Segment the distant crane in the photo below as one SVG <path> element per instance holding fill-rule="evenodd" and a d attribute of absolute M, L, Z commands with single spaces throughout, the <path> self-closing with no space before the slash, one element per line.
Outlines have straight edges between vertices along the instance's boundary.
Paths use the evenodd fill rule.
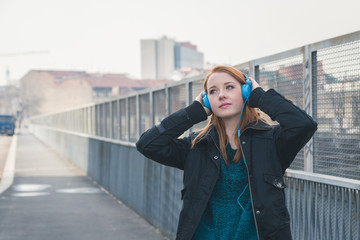
<path fill-rule="evenodd" d="M 33 51 L 15 52 L 5 53 L 1 54 L 0 52 L 0 58 L 11 57 L 23 56 L 28 55 L 46 54 L 50 53 L 49 52 L 48 50 L 43 50 L 39 51 Z M 10 83 L 10 72 L 9 68 L 7 68 L 5 73 L 6 75 L 6 84 L 9 85 Z"/>
<path fill-rule="evenodd" d="M 32 51 L 18 52 L 8 53 L 0 54 L 0 57 L 6 57 L 21 56 L 26 55 L 43 54 L 47 54 L 50 52 L 47 50 L 43 50 L 41 51 Z"/>

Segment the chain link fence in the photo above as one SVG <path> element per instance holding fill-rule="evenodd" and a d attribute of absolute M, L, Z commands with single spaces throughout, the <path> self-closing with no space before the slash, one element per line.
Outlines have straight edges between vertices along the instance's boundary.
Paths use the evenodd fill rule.
<path fill-rule="evenodd" d="M 261 86 L 266 90 L 272 88 L 283 94 L 287 98 L 291 101 L 298 106 L 303 109 L 304 103 L 303 93 L 304 91 L 303 86 L 304 82 L 303 71 L 303 55 L 297 55 L 289 58 L 276 60 L 268 63 L 261 64 L 257 67 L 258 71 L 258 81 Z M 297 155 L 295 159 L 290 167 L 291 169 L 304 170 L 304 150 L 301 150 Z"/>
<path fill-rule="evenodd" d="M 313 53 L 313 59 L 314 85 L 315 93 L 313 101 L 316 111 L 314 112 L 315 117 L 319 124 L 319 129 L 315 135 L 314 162 L 314 171 L 320 173 L 360 180 L 360 78 L 360 40 L 320 49 Z"/>

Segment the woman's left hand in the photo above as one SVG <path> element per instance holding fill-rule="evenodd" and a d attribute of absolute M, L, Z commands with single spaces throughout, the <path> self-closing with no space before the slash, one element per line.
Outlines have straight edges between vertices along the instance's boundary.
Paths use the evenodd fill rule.
<path fill-rule="evenodd" d="M 249 79 L 251 82 L 251 90 L 253 91 L 255 89 L 259 87 L 259 84 L 255 81 L 256 80 L 251 77 L 249 77 Z"/>

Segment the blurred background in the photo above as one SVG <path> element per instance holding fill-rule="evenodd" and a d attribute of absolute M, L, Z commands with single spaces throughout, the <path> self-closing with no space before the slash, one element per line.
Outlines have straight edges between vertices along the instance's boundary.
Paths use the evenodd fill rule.
<path fill-rule="evenodd" d="M 257 58 L 266 56 L 315 42 L 360 30 L 360 2 L 355 0 L 335 1 L 318 0 L 292 1 L 281 0 L 237 1 L 232 0 L 218 1 L 212 0 L 189 1 L 141 0 L 129 1 L 97 0 L 57 1 L 36 0 L 32 1 L 18 0 L 0 0 L 0 112 L 25 117 L 61 110 L 90 102 L 94 102 L 127 93 L 198 75 L 205 72 L 216 64 L 234 65 Z M 156 63 L 163 61 L 167 64 Z M 161 59 L 155 60 L 155 56 Z"/>
<path fill-rule="evenodd" d="M 46 152 L 55 152 L 67 159 L 100 186 L 133 210 L 167 237 L 174 240 L 181 206 L 182 171 L 164 166 L 145 158 L 136 150 L 135 143 L 142 133 L 168 115 L 189 104 L 202 89 L 203 76 L 216 64 L 230 65 L 254 77 L 264 89 L 274 88 L 318 121 L 318 130 L 309 142 L 298 154 L 285 175 L 287 206 L 291 216 L 291 227 L 295 239 L 360 239 L 360 0 L 335 1 L 331 0 L 242 0 L 205 1 L 137 0 L 128 1 L 116 0 L 51 0 L 0 0 L 0 133 L 5 136 L 0 136 L 0 179 L 10 171 L 4 170 L 7 152 L 17 153 L 15 183 L 39 184 L 39 176 L 47 175 L 45 184 L 60 186 L 60 180 L 49 170 L 57 167 Z M 47 197 L 18 201 L 16 188 L 10 188 L 0 199 L 0 216 L 0 232 L 5 234 L 1 227 L 12 226 L 22 239 L 41 239 L 35 235 L 43 233 L 35 228 L 34 238 L 29 238 L 26 228 L 39 213 L 28 204 L 35 203 L 42 208 L 42 201 L 53 204 L 47 219 L 57 218 L 55 226 L 63 226 L 62 213 L 53 214 L 53 209 L 63 209 L 56 202 L 58 194 L 48 192 L 52 202 Z M 117 221 L 112 220 L 98 228 L 97 222 L 92 229 L 101 235 L 91 235 L 95 239 L 113 239 L 106 228 Z M 71 220 L 80 224 L 88 230 L 91 222 L 86 209 L 79 214 L 85 221 Z M 85 236 L 76 224 L 61 231 Z M 184 135 L 198 130 L 205 125 L 206 121 L 192 127 Z M 102 212 L 108 205 L 96 203 L 93 208 Z M 23 214 L 28 214 L 30 221 L 12 221 L 13 217 L 24 220 Z M 70 204 L 64 201 L 69 206 L 76 208 L 86 205 L 75 202 Z M 30 178 L 21 178 L 29 172 L 34 175 Z M 69 179 L 60 171 L 66 185 Z M 13 229 L 9 228 L 8 234 L 12 237 Z M 26 207 L 25 211 L 13 204 Z M 122 231 L 118 224 L 113 228 Z M 19 215 L 12 213 L 17 208 Z"/>

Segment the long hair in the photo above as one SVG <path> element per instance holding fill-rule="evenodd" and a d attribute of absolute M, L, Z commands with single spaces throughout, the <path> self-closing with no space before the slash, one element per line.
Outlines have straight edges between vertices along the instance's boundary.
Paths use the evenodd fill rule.
<path fill-rule="evenodd" d="M 210 119 L 208 123 L 200 132 L 197 136 L 192 142 L 192 147 L 194 147 L 199 140 L 205 135 L 209 132 L 210 128 L 215 127 L 219 136 L 219 145 L 222 156 L 226 164 L 228 162 L 228 158 L 226 152 L 226 146 L 229 142 L 228 138 L 225 131 L 225 127 L 224 123 L 221 118 L 216 116 L 212 112 Z M 257 122 L 260 120 L 265 122 L 271 124 L 271 120 L 268 116 L 254 108 L 249 107 L 247 103 L 244 108 L 243 113 L 241 117 L 240 128 L 241 132 L 249 123 L 253 122 Z M 203 87 L 205 92 L 207 93 L 207 85 L 209 77 L 214 73 L 220 72 L 227 73 L 238 81 L 239 81 L 241 85 L 245 84 L 246 80 L 244 76 L 240 71 L 233 67 L 229 66 L 223 66 L 215 66 L 205 77 L 203 83 Z M 237 150 L 233 160 L 236 164 L 241 158 L 242 153 L 240 146 L 240 139 L 237 135 L 237 132 L 234 132 L 234 134 L 236 141 Z"/>

